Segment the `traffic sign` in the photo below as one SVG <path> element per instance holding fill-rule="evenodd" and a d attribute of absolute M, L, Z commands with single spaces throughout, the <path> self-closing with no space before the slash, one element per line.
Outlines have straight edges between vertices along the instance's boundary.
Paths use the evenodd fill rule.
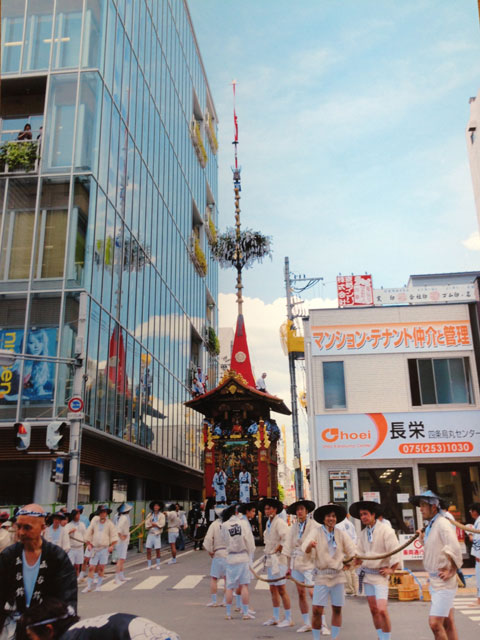
<path fill-rule="evenodd" d="M 84 407 L 84 403 L 81 397 L 77 396 L 73 396 L 68 402 L 68 407 L 69 411 L 73 413 L 77 413 L 82 411 Z"/>
<path fill-rule="evenodd" d="M 63 481 L 64 473 L 64 459 L 62 458 L 56 458 L 55 463 L 55 482 L 60 485 Z"/>

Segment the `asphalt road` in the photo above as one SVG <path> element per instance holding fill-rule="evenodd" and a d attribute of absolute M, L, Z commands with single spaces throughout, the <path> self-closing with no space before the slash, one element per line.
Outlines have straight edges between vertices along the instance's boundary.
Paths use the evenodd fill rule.
<path fill-rule="evenodd" d="M 255 620 L 242 621 L 239 613 L 234 613 L 234 619 L 230 621 L 225 620 L 225 608 L 209 608 L 205 606 L 209 601 L 209 578 L 210 558 L 205 551 L 188 551 L 179 554 L 177 564 L 168 566 L 169 553 L 165 548 L 162 552 L 162 563 L 160 571 L 145 569 L 146 563 L 139 554 L 133 553 L 127 561 L 128 568 L 126 574 L 133 579 L 117 588 L 111 574 L 106 577 L 101 592 L 79 594 L 79 612 L 82 618 L 115 612 L 129 612 L 149 618 L 178 633 L 182 640 L 192 640 L 206 637 L 210 640 L 237 638 L 243 640 L 277 638 L 284 636 L 311 638 L 311 634 L 296 635 L 296 630 L 302 623 L 297 602 L 295 586 L 291 582 L 288 586 L 292 601 L 292 610 L 295 627 L 278 629 L 274 627 L 265 627 L 261 624 L 272 615 L 271 602 L 267 584 L 254 579 L 251 583 L 251 607 L 257 612 Z M 393 600 L 389 605 L 393 628 L 392 640 L 412 638 L 416 640 L 425 640 L 433 638 L 428 626 L 429 603 L 417 602 L 400 602 Z M 340 640 L 375 640 L 376 636 L 364 597 L 347 597 Z M 479 638 L 480 628 L 480 608 L 471 608 L 466 605 L 476 600 L 473 588 L 458 590 L 456 617 L 460 640 Z M 469 578 L 468 585 L 474 587 L 474 580 Z M 260 548 L 257 552 L 257 559 L 261 556 Z M 327 617 L 330 627 L 330 612 Z"/>

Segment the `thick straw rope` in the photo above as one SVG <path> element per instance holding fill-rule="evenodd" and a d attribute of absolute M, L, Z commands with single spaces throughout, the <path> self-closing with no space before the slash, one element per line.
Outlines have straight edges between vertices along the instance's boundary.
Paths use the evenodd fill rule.
<path fill-rule="evenodd" d="M 288 579 L 296 584 L 301 587 L 312 587 L 315 585 L 306 585 L 295 579 L 291 574 L 281 578 L 269 579 L 261 576 L 255 571 L 251 565 L 248 567 L 256 579 L 260 580 L 267 583 L 274 583 L 280 580 L 284 579 Z"/>

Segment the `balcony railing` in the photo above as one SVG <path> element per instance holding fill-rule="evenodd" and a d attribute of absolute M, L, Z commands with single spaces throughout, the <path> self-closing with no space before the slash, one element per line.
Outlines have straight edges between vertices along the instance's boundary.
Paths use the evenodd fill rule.
<path fill-rule="evenodd" d="M 4 142 L 0 146 L 0 173 L 20 173 L 37 172 L 39 164 L 41 144 L 39 140 L 13 140 Z"/>

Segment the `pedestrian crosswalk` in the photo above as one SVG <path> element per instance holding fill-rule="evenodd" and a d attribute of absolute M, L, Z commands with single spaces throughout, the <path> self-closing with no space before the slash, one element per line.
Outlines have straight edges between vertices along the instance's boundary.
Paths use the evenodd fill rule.
<path fill-rule="evenodd" d="M 161 585 L 166 589 L 179 590 L 194 590 L 204 580 L 209 580 L 209 574 L 188 574 L 180 578 L 174 575 L 157 574 L 155 570 L 148 571 L 146 566 L 128 573 L 133 582 L 123 583 L 119 583 L 114 579 L 106 580 L 101 586 L 100 591 L 105 592 L 111 592 L 121 588 L 122 590 L 143 591 L 147 591 L 155 589 Z M 269 586 L 266 582 L 252 578 L 251 587 L 257 590 L 268 590 Z M 218 583 L 218 589 L 223 590 L 225 585 L 222 578 Z M 147 571 L 150 575 L 137 583 L 136 580 L 143 577 Z M 259 571 L 260 561 L 257 560 L 253 566 Z M 151 575 L 152 571 L 158 575 Z"/>
<path fill-rule="evenodd" d="M 454 604 L 455 610 L 460 613 L 467 616 L 471 621 L 476 622 L 480 624 L 480 605 L 478 604 L 478 600 L 475 595 L 469 596 L 470 595 L 462 596 L 464 595 L 455 597 Z"/>

